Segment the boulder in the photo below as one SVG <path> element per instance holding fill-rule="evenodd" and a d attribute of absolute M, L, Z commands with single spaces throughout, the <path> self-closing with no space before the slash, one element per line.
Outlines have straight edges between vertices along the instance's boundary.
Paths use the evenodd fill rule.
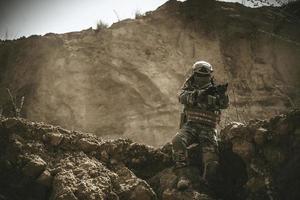
<path fill-rule="evenodd" d="M 61 133 L 55 132 L 48 132 L 50 133 L 46 133 L 43 137 L 43 140 L 47 143 L 52 146 L 57 146 L 61 143 L 63 139 L 63 135 Z"/>
<path fill-rule="evenodd" d="M 51 174 L 48 170 L 45 170 L 36 180 L 36 182 L 42 185 L 49 187 L 52 185 L 53 178 Z"/>
<path fill-rule="evenodd" d="M 23 167 L 22 171 L 24 174 L 26 176 L 34 178 L 38 177 L 45 169 L 47 164 L 42 158 L 37 155 L 32 154 L 30 157 L 26 158 L 28 160 L 24 167 Z"/>

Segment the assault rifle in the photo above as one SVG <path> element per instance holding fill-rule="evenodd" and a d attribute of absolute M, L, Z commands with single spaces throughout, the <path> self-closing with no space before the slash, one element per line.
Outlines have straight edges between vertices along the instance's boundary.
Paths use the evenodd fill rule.
<path fill-rule="evenodd" d="M 227 90 L 228 84 L 229 83 L 224 83 L 226 84 L 212 85 L 205 90 L 204 93 L 208 95 L 212 95 L 216 94 L 220 95 L 224 95 Z"/>
<path fill-rule="evenodd" d="M 199 103 L 203 103 L 207 101 L 207 95 L 215 96 L 216 95 L 220 96 L 224 96 L 226 91 L 227 91 L 228 83 L 224 84 L 216 85 L 212 85 L 205 89 L 201 90 L 199 90 L 196 92 L 195 101 Z"/>

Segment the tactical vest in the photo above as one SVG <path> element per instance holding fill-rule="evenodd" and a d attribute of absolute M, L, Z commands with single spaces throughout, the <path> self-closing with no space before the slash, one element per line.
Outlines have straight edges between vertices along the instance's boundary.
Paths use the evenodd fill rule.
<path fill-rule="evenodd" d="M 184 112 L 187 123 L 188 121 L 196 123 L 213 128 L 217 128 L 216 127 L 220 120 L 220 112 L 218 111 L 210 111 L 194 108 L 186 108 L 185 107 Z"/>

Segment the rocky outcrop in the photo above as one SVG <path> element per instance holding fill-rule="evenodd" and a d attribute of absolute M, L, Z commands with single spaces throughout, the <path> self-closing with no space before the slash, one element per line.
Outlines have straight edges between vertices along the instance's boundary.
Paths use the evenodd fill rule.
<path fill-rule="evenodd" d="M 123 140 L 105 141 L 92 135 L 69 131 L 61 128 L 40 123 L 33 123 L 22 119 L 10 118 L 1 120 L 0 131 L 1 135 L 0 192 L 1 199 L 74 199 L 141 199 L 156 199 L 156 194 L 146 181 L 136 176 L 133 172 L 143 170 L 143 177 L 151 176 L 164 168 L 170 166 L 171 162 L 170 156 L 159 150 L 143 145 L 136 144 L 129 140 Z"/>
<path fill-rule="evenodd" d="M 217 182 L 213 187 L 207 185 L 201 177 L 201 167 L 199 165 L 191 166 L 188 175 L 191 183 L 187 191 L 179 191 L 176 189 L 177 177 L 173 170 L 169 168 L 162 171 L 153 177 L 149 182 L 156 192 L 160 199 L 173 199 L 178 200 L 187 199 L 226 199 L 231 200 L 236 199 L 240 200 L 275 199 L 299 199 L 300 195 L 298 189 L 300 174 L 298 168 L 300 164 L 299 122 L 300 118 L 300 111 L 293 111 L 286 115 L 282 115 L 274 117 L 269 120 L 253 120 L 245 124 L 233 122 L 226 126 L 221 132 L 221 140 L 219 144 L 220 162 L 220 166 L 218 174 L 216 178 Z"/>
<path fill-rule="evenodd" d="M 183 191 L 177 190 L 178 173 L 172 168 L 171 144 L 167 144 L 158 149 L 123 139 L 111 140 L 105 140 L 93 135 L 64 129 L 60 127 L 14 118 L 1 118 L 0 129 L 0 199 L 6 200 L 13 199 L 51 199 L 55 200 L 98 199 L 143 199 L 182 200 L 195 199 L 200 200 L 219 199 L 230 200 L 285 199 L 293 200 L 299 199 L 300 195 L 298 189 L 300 177 L 299 171 L 300 159 L 300 134 L 299 130 L 300 112 L 296 110 L 284 115 L 274 117 L 269 120 L 252 120 L 245 124 L 232 122 L 220 132 L 220 165 L 214 186 L 209 185 L 201 177 L 201 162 L 196 161 L 199 149 L 195 148 L 189 152 L 192 165 L 188 169 L 188 175 L 191 181 L 187 189 Z"/>
<path fill-rule="evenodd" d="M 299 134 L 300 128 L 299 124 L 300 118 L 300 111 L 295 111 L 290 113 L 286 116 L 282 115 L 271 118 L 269 121 L 253 120 L 246 124 L 232 123 L 222 130 L 221 135 L 221 139 L 223 142 L 223 152 L 230 151 L 237 156 L 242 159 L 245 166 L 245 170 L 247 177 L 244 187 L 246 199 L 298 199 L 300 196 L 298 189 L 300 174 L 298 169 L 300 162 L 300 151 Z M 226 163 L 226 154 L 224 160 Z"/>
<path fill-rule="evenodd" d="M 253 118 L 265 118 L 285 111 L 291 107 L 299 105 L 299 77 L 300 31 L 297 19 L 285 13 L 295 13 L 299 7 L 299 2 L 285 8 L 264 7 L 253 9 L 234 3 L 216 2 L 209 0 L 188 0 L 184 2 L 169 1 L 156 10 L 134 20 L 129 19 L 113 24 L 109 29 L 91 30 L 62 34 L 48 34 L 44 36 L 34 36 L 13 41 L 0 41 L 0 106 L 4 107 L 3 115 L 11 116 L 10 101 L 5 88 L 8 87 L 17 98 L 25 97 L 23 116 L 34 121 L 43 121 L 70 129 L 92 132 L 103 137 L 112 138 L 122 137 L 153 145 L 162 145 L 168 141 L 177 130 L 178 126 L 180 107 L 177 100 L 177 93 L 193 63 L 198 59 L 210 61 L 214 66 L 216 79 L 220 82 L 229 82 L 230 109 L 224 113 L 223 122 L 238 121 L 247 121 Z"/>

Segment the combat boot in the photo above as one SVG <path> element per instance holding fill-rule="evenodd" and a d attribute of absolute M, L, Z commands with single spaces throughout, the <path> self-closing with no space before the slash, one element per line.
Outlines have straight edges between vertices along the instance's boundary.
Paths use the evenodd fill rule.
<path fill-rule="evenodd" d="M 174 150 L 173 148 L 173 160 L 175 161 L 174 172 L 177 177 L 177 186 L 176 186 L 178 190 L 184 190 L 188 188 L 190 184 L 190 181 L 188 175 L 188 166 L 187 155 L 187 151 L 185 150 Z"/>
<path fill-rule="evenodd" d="M 205 181 L 206 179 L 206 181 L 211 187 L 214 186 L 218 179 L 218 175 L 217 170 L 218 172 L 219 163 L 216 161 L 211 161 L 213 162 L 209 162 L 205 164 L 203 176 L 202 176 Z"/>
<path fill-rule="evenodd" d="M 204 166 L 203 175 L 202 177 L 207 181 L 210 187 L 214 187 L 215 183 L 218 181 L 219 175 L 218 177 L 219 162 L 218 155 L 214 147 L 210 146 L 211 147 L 204 147 L 203 150 L 203 162 Z"/>
<path fill-rule="evenodd" d="M 176 186 L 178 190 L 184 190 L 188 188 L 190 184 L 189 176 L 188 175 L 189 169 L 186 164 L 182 163 L 176 163 L 174 169 L 174 173 L 176 174 L 177 178 L 178 181 Z"/>

